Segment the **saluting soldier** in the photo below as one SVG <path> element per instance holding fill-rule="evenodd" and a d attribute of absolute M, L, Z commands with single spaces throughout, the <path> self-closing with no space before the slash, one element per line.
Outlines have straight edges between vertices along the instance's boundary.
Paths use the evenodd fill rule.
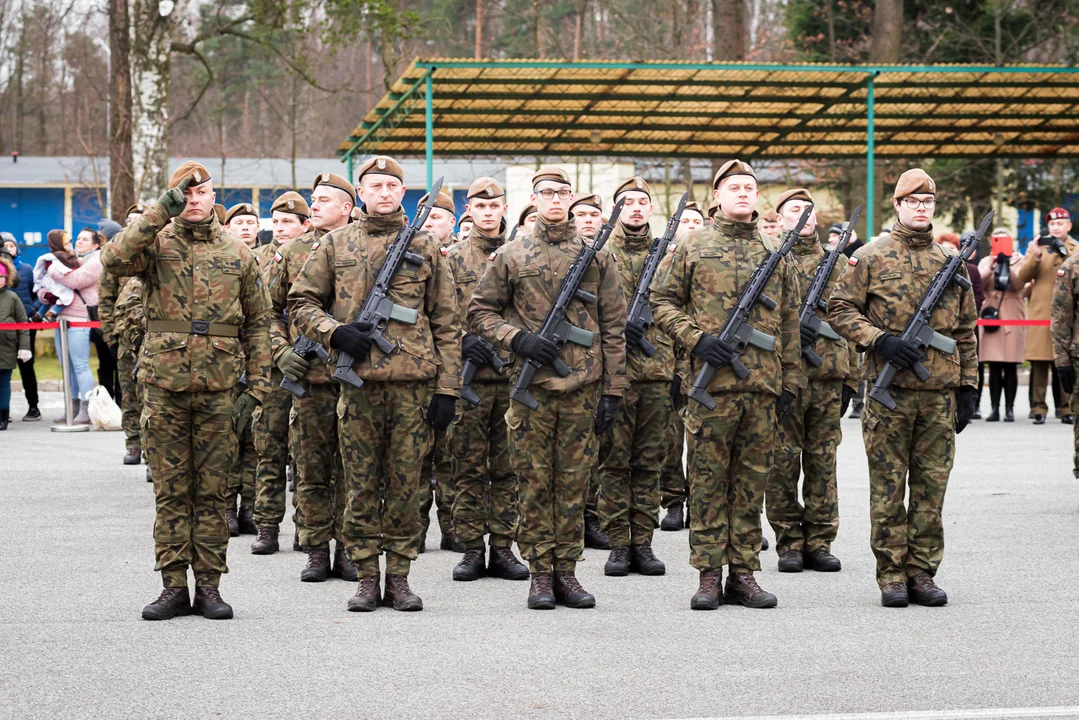
<path fill-rule="evenodd" d="M 304 398 L 294 397 L 290 417 L 290 435 L 296 467 L 294 500 L 296 504 L 296 544 L 309 556 L 300 574 L 301 582 L 323 582 L 332 575 L 351 582 L 357 579 L 355 566 L 345 551 L 342 533 L 345 504 L 345 490 L 338 438 L 339 434 L 337 408 L 340 387 L 332 376 L 332 368 L 315 357 L 304 359 L 293 350 L 294 343 L 302 334 L 287 311 L 287 297 L 308 258 L 327 233 L 344 227 L 349 223 L 356 199 L 354 187 L 344 177 L 326 171 L 317 175 L 312 186 L 310 220 L 312 229 L 277 250 L 266 272 L 268 289 L 272 305 L 271 346 L 275 365 L 285 377 L 302 384 L 307 394 Z M 330 548 L 331 539 L 336 544 L 331 568 Z M 322 342 L 310 334 L 309 339 Z"/>
<path fill-rule="evenodd" d="M 387 290 L 390 302 L 417 312 L 415 325 L 391 319 L 382 332 L 395 346 L 390 355 L 374 346 L 368 328 L 355 321 L 392 244 L 409 221 L 400 206 L 406 190 L 401 166 L 390 157 L 374 156 L 358 170 L 359 193 L 364 206 L 358 221 L 327 235 L 311 254 L 289 293 L 289 313 L 301 333 L 353 358 L 355 372 L 364 381 L 361 388 L 344 382 L 337 408 L 339 439 L 347 486 L 347 504 L 343 534 L 347 551 L 357 567 L 360 585 L 348 604 L 349 611 L 374 611 L 380 601 L 379 554 L 386 554 L 385 603 L 401 611 L 422 610 L 422 599 L 410 589 L 408 578 L 411 564 L 418 556 L 421 532 L 422 464 L 433 443 L 433 431 L 444 431 L 453 419 L 460 390 L 461 336 L 453 277 L 436 237 L 422 230 L 413 239 L 409 250 L 423 259 L 419 266 L 404 262 Z"/>
<path fill-rule="evenodd" d="M 212 210 L 215 197 L 209 172 L 199 162 L 186 162 L 177 169 L 159 201 L 102 250 L 102 263 L 109 273 L 143 278 L 147 334 L 142 346 L 139 375 L 145 402 L 142 419 L 147 460 L 153 473 L 157 514 L 154 528 L 156 569 L 162 573 L 164 589 L 159 598 L 142 610 L 144 619 L 159 620 L 193 612 L 215 619 L 232 618 L 232 607 L 223 601 L 218 589 L 220 574 L 227 572 L 226 557 L 229 534 L 225 518 L 228 475 L 237 444 L 236 428 L 243 428 L 269 389 L 269 300 L 251 251 L 223 230 Z M 193 608 L 189 603 L 187 567 L 194 569 L 196 589 Z M 238 396 L 234 390 L 246 370 L 247 388 Z"/>
<path fill-rule="evenodd" d="M 624 332 L 626 307 L 613 255 L 604 247 L 587 270 L 580 289 L 595 296 L 595 302 L 586 304 L 576 297 L 568 309 L 567 322 L 595 334 L 592 348 L 569 343 L 563 348 L 537 334 L 565 276 L 583 248 L 584 240 L 577 232 L 568 211 L 574 197 L 568 173 L 556 167 L 543 167 L 532 177 L 532 199 L 539 215 L 532 233 L 496 250 L 469 304 L 469 330 L 504 351 L 516 353 L 515 368 L 520 369 L 527 358 L 541 364 L 529 389 L 538 404 L 536 411 L 519 402 L 511 402 L 506 417 L 514 466 L 520 482 L 518 545 L 533 575 L 527 606 L 533 609 L 552 609 L 557 601 L 571 607 L 594 608 L 595 598 L 582 587 L 574 573 L 583 548 L 585 496 L 598 452 L 597 436 L 611 429 L 626 385 Z M 550 365 L 559 357 L 571 370 L 561 378 Z"/>
<path fill-rule="evenodd" d="M 288 390 L 281 388 L 283 376 L 279 368 L 274 365 L 271 372 L 271 390 L 253 419 L 254 437 L 258 459 L 255 480 L 254 522 L 257 529 L 257 537 L 250 547 L 253 555 L 268 555 L 279 551 L 279 527 L 284 517 L 286 502 L 286 470 L 289 452 L 289 422 L 293 396 Z M 271 205 L 272 241 L 257 248 L 254 252 L 268 287 L 276 257 L 284 247 L 310 230 L 310 212 L 308 204 L 299 193 L 288 191 L 278 196 Z"/>
<path fill-rule="evenodd" d="M 461 402 L 458 421 L 448 430 L 448 446 L 454 462 L 453 486 L 456 492 L 452 514 L 454 536 L 464 549 L 465 555 L 451 574 L 455 581 L 472 581 L 485 575 L 512 580 L 528 580 L 530 571 L 514 556 L 511 547 L 518 531 L 517 480 L 510 458 L 505 417 L 510 405 L 508 374 L 497 372 L 492 365 L 496 351 L 478 336 L 467 332 L 462 341 L 463 359 L 472 361 L 478 369 L 470 387 L 479 399 L 479 405 Z M 481 177 L 473 181 L 467 192 L 467 210 L 475 220 L 471 233 L 445 251 L 456 284 L 460 325 L 465 328 L 468 301 L 496 251 L 503 245 L 506 237 L 505 213 L 507 208 L 504 187 L 493 178 Z M 484 534 L 489 533 L 490 553 L 485 565 Z M 512 355 L 504 352 L 498 356 L 507 366 L 513 363 Z"/>
<path fill-rule="evenodd" d="M 777 606 L 777 596 L 762 589 L 753 575 L 760 567 L 762 501 L 774 455 L 776 418 L 790 411 L 797 389 L 804 383 L 798 342 L 799 284 L 792 262 L 784 258 L 766 285 L 765 294 L 776 302 L 772 310 L 757 302 L 748 319 L 755 329 L 776 338 L 776 350 L 766 351 L 751 344 L 739 358 L 750 373 L 740 380 L 730 366 L 736 349 L 720 340 L 718 334 L 737 303 L 743 286 L 774 246 L 774 240 L 760 233 L 755 206 L 759 197 L 754 170 L 741 160 L 731 160 L 722 165 L 714 178 L 713 193 L 719 207 L 710 227 L 691 233 L 664 261 L 654 279 L 651 301 L 656 324 L 692 354 L 690 378 L 695 378 L 706 362 L 717 369 L 706 390 L 716 399 L 713 410 L 691 399 L 682 413 L 690 450 L 690 536 L 691 564 L 700 571 L 700 585 L 690 602 L 693 609 L 714 610 L 723 599 L 757 609 Z M 730 569 L 721 597 L 721 576 L 724 565 Z"/>
<path fill-rule="evenodd" d="M 900 337 L 939 269 L 956 250 L 934 242 L 932 225 L 938 186 L 925 171 L 917 167 L 902 174 L 895 187 L 893 205 L 899 219 L 889 234 L 855 251 L 831 295 L 828 322 L 836 332 L 866 352 L 866 382 L 871 385 L 889 361 L 900 368 L 888 390 L 897 406 L 893 411 L 873 399 L 866 402 L 861 418 L 869 466 L 871 505 L 871 546 L 876 557 L 876 577 L 885 607 L 906 607 L 911 600 L 920 605 L 937 606 L 947 603 L 947 594 L 934 583 L 944 550 L 943 502 L 955 452 L 955 434 L 963 430 L 974 413 L 977 381 L 976 311 L 973 293 L 952 283 L 931 315 L 932 329 L 957 341 L 952 355 L 931 347 L 923 357 L 918 348 Z M 910 367 L 919 360 L 931 374 L 925 381 L 919 380 Z M 967 277 L 965 263 L 958 272 Z M 909 505 L 903 504 L 909 486 Z"/>
<path fill-rule="evenodd" d="M 791 411 L 779 419 L 776 455 L 767 486 L 766 514 L 777 538 L 778 568 L 780 572 L 801 572 L 805 567 L 822 572 L 839 572 L 842 563 L 830 551 L 840 526 L 836 473 L 836 454 L 842 438 L 841 418 L 857 388 L 857 379 L 851 385 L 850 352 L 847 341 L 817 337 L 811 330 L 801 327 L 801 344 L 810 346 L 823 360 L 818 368 L 803 359 L 807 385 L 796 393 Z M 825 254 L 817 235 L 817 214 L 812 211 L 790 255 L 799 278 L 804 300 Z M 786 191 L 778 199 L 776 208 L 781 232 L 794 228 L 806 208 L 813 205 L 812 195 L 804 187 Z M 845 260 L 834 267 L 821 297 L 827 302 L 846 265 Z M 799 501 L 799 480 L 804 471 L 801 495 L 804 505 Z"/>

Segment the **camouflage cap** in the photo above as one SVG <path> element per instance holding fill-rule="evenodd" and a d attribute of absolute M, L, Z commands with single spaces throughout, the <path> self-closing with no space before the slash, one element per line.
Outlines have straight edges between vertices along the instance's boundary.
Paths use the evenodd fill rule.
<path fill-rule="evenodd" d="M 569 208 L 569 212 L 572 213 L 575 207 L 582 205 L 590 206 L 601 211 L 603 210 L 602 203 L 602 197 L 598 194 L 592 193 L 576 198 Z"/>
<path fill-rule="evenodd" d="M 518 225 L 523 225 L 527 217 L 534 214 L 538 213 L 536 206 L 530 204 L 525 207 L 521 212 L 519 216 Z"/>
<path fill-rule="evenodd" d="M 736 159 L 728 161 L 722 165 L 714 176 L 713 185 L 713 189 L 717 188 L 721 180 L 727 177 L 735 175 L 748 175 L 756 179 L 755 172 L 749 164 Z"/>
<path fill-rule="evenodd" d="M 294 214 L 304 219 L 310 218 L 310 210 L 308 204 L 300 194 L 294 191 L 287 191 L 276 198 L 271 207 L 271 213 L 279 211 Z"/>
<path fill-rule="evenodd" d="M 387 156 L 373 156 L 366 161 L 359 169 L 357 175 L 357 183 L 365 174 L 383 174 L 395 177 L 403 183 L 404 181 L 404 172 L 402 166 L 395 160 Z"/>
<path fill-rule="evenodd" d="M 568 185 L 572 185 L 571 181 L 567 172 L 560 168 L 552 166 L 546 166 L 541 168 L 532 176 L 531 183 L 533 189 L 540 181 L 551 181 L 562 184 Z"/>
<path fill-rule="evenodd" d="M 129 216 L 133 214 L 144 214 L 148 208 L 147 206 L 142 204 L 137 203 L 132 205 L 127 209 L 125 213 L 125 217 Z"/>
<path fill-rule="evenodd" d="M 452 197 L 444 191 L 440 190 L 433 206 L 447 211 L 456 216 L 456 210 Z M 428 201 L 431 193 L 426 193 L 419 200 L 418 205 L 422 205 Z"/>
<path fill-rule="evenodd" d="M 225 206 L 219 203 L 215 203 L 213 206 L 214 215 L 215 215 L 219 223 L 224 224 L 226 223 L 226 216 L 227 212 Z"/>
<path fill-rule="evenodd" d="M 644 192 L 651 200 L 650 189 L 646 181 L 638 175 L 625 182 L 616 189 L 613 198 L 613 202 L 617 202 L 620 194 L 631 191 Z"/>
<path fill-rule="evenodd" d="M 897 200 L 913 194 L 936 194 L 936 187 L 935 182 L 922 168 L 914 168 L 903 173 L 900 177 L 895 187 L 893 198 Z"/>
<path fill-rule="evenodd" d="M 776 205 L 776 212 L 779 213 L 783 205 L 787 202 L 793 200 L 801 200 L 808 203 L 813 204 L 813 200 L 811 195 L 807 189 L 803 188 L 795 188 L 785 191 L 778 199 Z"/>
<path fill-rule="evenodd" d="M 488 177 L 480 177 L 473 181 L 468 190 L 466 197 L 469 199 L 476 197 L 491 199 L 505 195 L 505 191 L 502 185 L 495 179 Z"/>
<path fill-rule="evenodd" d="M 354 186 L 342 176 L 332 173 L 325 172 L 317 175 L 312 185 L 312 190 L 322 185 L 335 188 L 343 191 L 348 194 L 355 206 L 356 191 Z"/>
<path fill-rule="evenodd" d="M 228 209 L 223 223 L 226 224 L 230 223 L 233 218 L 242 215 L 250 215 L 258 218 L 258 214 L 255 210 L 254 206 L 250 203 L 239 203 Z"/>
<path fill-rule="evenodd" d="M 168 184 L 168 189 L 177 188 L 184 179 L 190 178 L 189 187 L 194 187 L 210 180 L 210 173 L 203 164 L 193 161 L 187 161 L 179 166 L 170 177 Z"/>

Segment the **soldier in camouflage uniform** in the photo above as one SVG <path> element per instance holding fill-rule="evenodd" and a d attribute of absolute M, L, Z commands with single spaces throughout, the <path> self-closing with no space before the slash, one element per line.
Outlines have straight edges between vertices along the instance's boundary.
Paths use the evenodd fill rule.
<path fill-rule="evenodd" d="M 459 418 L 448 432 L 449 452 L 453 457 L 453 486 L 457 492 L 452 512 L 454 534 L 465 550 L 464 558 L 453 570 L 453 580 L 470 581 L 485 575 L 514 580 L 528 580 L 529 571 L 512 553 L 511 546 L 517 531 L 517 478 L 510 461 L 505 415 L 510 408 L 508 374 L 499 373 L 491 365 L 494 355 L 492 348 L 474 334 L 465 334 L 462 343 L 463 358 L 471 361 L 478 368 L 471 386 L 480 404 L 460 403 Z M 488 176 L 474 180 L 467 193 L 468 211 L 475 217 L 471 234 L 445 251 L 456 284 L 461 326 L 466 324 L 467 304 L 492 255 L 505 241 L 506 196 L 502 185 Z M 485 564 L 483 535 L 490 531 L 490 561 Z M 513 361 L 513 356 L 503 352 L 499 357 L 508 367 Z"/>
<path fill-rule="evenodd" d="M 527 607 L 551 610 L 558 601 L 572 607 L 595 607 L 595 597 L 582 588 L 574 573 L 583 548 L 583 509 L 590 475 L 598 455 L 598 438 L 612 426 L 626 385 L 624 332 L 626 306 L 613 255 L 604 247 L 586 273 L 579 289 L 595 295 L 597 302 L 586 304 L 575 298 L 568 307 L 567 322 L 596 334 L 592 348 L 570 343 L 561 348 L 537 334 L 562 282 L 585 243 L 567 215 L 573 197 L 569 176 L 560 168 L 542 168 L 532 177 L 532 199 L 539 211 L 533 233 L 495 250 L 468 307 L 469 330 L 500 349 L 517 354 L 516 369 L 528 358 L 541 365 L 529 390 L 539 404 L 536 410 L 512 401 L 506 416 L 513 464 L 519 480 L 519 509 L 518 545 L 533 574 Z M 560 377 L 550 366 L 557 356 L 571 369 L 567 377 Z"/>
<path fill-rule="evenodd" d="M 749 165 L 734 159 L 724 164 L 714 177 L 713 192 L 719 208 L 709 228 L 690 233 L 662 263 L 653 282 L 651 302 L 656 324 L 692 354 L 690 378 L 695 378 L 706 362 L 717 369 L 706 390 L 715 398 L 714 410 L 691 400 L 682 412 L 691 450 L 690 523 L 691 564 L 700 571 L 700 586 L 690 603 L 693 609 L 712 610 L 719 606 L 722 567 L 730 566 L 723 594 L 727 601 L 757 608 L 777 606 L 777 596 L 761 589 L 753 574 L 760 569 L 761 524 L 760 515 L 769 471 L 773 462 L 777 417 L 789 412 L 798 388 L 803 384 L 798 327 L 800 292 L 796 271 L 789 258 L 782 260 L 766 286 L 765 294 L 777 303 L 771 310 L 758 302 L 748 318 L 754 328 L 776 338 L 776 350 L 767 352 L 751 344 L 739 358 L 750 374 L 739 380 L 729 364 L 735 349 L 717 338 L 747 281 L 774 246 L 774 239 L 760 234 L 754 209 L 759 196 L 754 171 Z"/>
<path fill-rule="evenodd" d="M 284 517 L 286 494 L 286 469 L 289 451 L 289 417 L 292 406 L 293 394 L 281 387 L 283 376 L 279 368 L 273 366 L 270 379 L 271 389 L 253 419 L 255 442 L 258 458 L 255 480 L 255 496 L 254 521 L 257 528 L 257 537 L 250 547 L 253 555 L 268 555 L 279 551 L 279 526 Z M 297 192 L 289 191 L 277 196 L 271 207 L 273 230 L 273 241 L 257 248 L 254 254 L 269 288 L 270 270 L 277 254 L 293 240 L 310 231 L 310 210 L 305 200 Z"/>
<path fill-rule="evenodd" d="M 1074 416 L 1079 416 L 1079 394 L 1075 393 L 1076 362 L 1079 361 L 1079 327 L 1077 307 L 1079 300 L 1079 255 L 1071 255 L 1057 271 L 1057 278 L 1054 289 L 1051 311 L 1051 332 L 1054 355 L 1054 366 L 1063 391 L 1071 396 L 1071 411 Z M 1079 479 L 1079 422 L 1073 426 L 1073 435 L 1075 452 L 1073 459 L 1073 475 Z"/>
<path fill-rule="evenodd" d="M 294 398 L 289 418 L 290 440 L 296 464 L 295 492 L 297 543 L 309 557 L 300 575 L 301 582 L 322 582 L 333 576 L 352 582 L 357 579 L 355 566 L 347 555 L 342 534 L 345 508 L 345 491 L 338 437 L 338 414 L 339 384 L 332 378 L 332 368 L 315 357 L 305 360 L 294 351 L 293 344 L 302 335 L 286 312 L 288 295 L 311 253 L 316 250 L 327 233 L 344 227 L 349 223 L 356 197 L 354 188 L 344 177 L 331 173 L 319 173 L 313 184 L 310 209 L 312 230 L 280 248 L 266 270 L 267 285 L 272 305 L 271 330 L 271 348 L 275 365 L 285 377 L 302 384 L 308 395 Z M 332 568 L 329 545 L 332 539 L 335 543 Z"/>
<path fill-rule="evenodd" d="M 373 345 L 369 327 L 355 321 L 392 244 L 408 222 L 400 204 L 405 192 L 402 169 L 394 159 L 377 155 L 366 162 L 358 172 L 359 192 L 365 208 L 358 221 L 329 234 L 311 254 L 289 293 L 289 313 L 299 332 L 353 358 L 355 371 L 364 381 L 362 388 L 343 382 L 337 412 L 348 499 L 343 532 L 347 551 L 358 568 L 359 588 L 348 604 L 349 611 L 372 611 L 379 602 L 379 554 L 386 554 L 386 592 L 382 601 L 398 610 L 422 610 L 422 599 L 412 591 L 407 580 L 411 562 L 417 558 L 421 532 L 422 464 L 433 443 L 433 431 L 445 430 L 453 420 L 461 373 L 461 333 L 457 323 L 458 309 L 452 275 L 437 238 L 423 230 L 414 236 L 409 250 L 423 259 L 419 266 L 404 262 L 388 287 L 388 299 L 396 305 L 417 311 L 416 324 L 389 319 L 382 334 L 397 347 L 389 355 Z"/>
<path fill-rule="evenodd" d="M 121 321 L 115 310 L 116 301 L 130 278 L 117 276 L 110 273 L 103 273 L 98 284 L 99 298 L 98 311 L 102 334 L 107 344 L 116 350 L 118 381 L 121 390 L 118 400 L 122 413 L 122 428 L 124 432 L 126 452 L 123 458 L 123 465 L 138 465 L 141 461 L 141 448 L 139 438 L 139 416 L 141 409 L 133 373 L 136 360 L 135 348 L 123 341 L 124 336 L 118 326 Z"/>
<path fill-rule="evenodd" d="M 807 385 L 796 394 L 791 412 L 779 419 L 775 462 L 769 477 L 766 498 L 767 517 L 776 535 L 779 572 L 801 572 L 806 565 L 817 571 L 832 572 L 841 570 L 841 562 L 829 552 L 839 527 L 839 511 L 836 480 L 836 454 L 842 438 L 841 417 L 857 389 L 857 380 L 850 381 L 850 350 L 846 341 L 819 338 L 807 328 L 800 327 L 802 345 L 810 345 L 823 361 L 818 368 L 803 360 Z M 804 298 L 824 257 L 824 250 L 817 237 L 817 217 L 814 210 L 805 224 L 790 256 L 798 274 Z M 779 198 L 776 209 L 781 231 L 794 228 L 805 209 L 814 203 L 807 189 L 786 190 Z M 846 265 L 835 264 L 822 297 L 825 303 Z M 799 480 L 803 470 L 802 496 L 805 506 L 799 502 Z"/>
<path fill-rule="evenodd" d="M 133 435 L 135 446 L 142 449 L 140 418 L 143 405 L 143 396 L 142 387 L 137 380 L 138 355 L 146 332 L 146 320 L 142 302 L 142 292 L 143 284 L 141 278 L 135 277 L 128 279 L 116 300 L 113 310 L 113 332 L 121 355 L 128 354 L 130 359 L 119 365 L 120 371 L 119 382 L 124 385 L 122 411 L 124 433 Z M 152 471 L 147 466 L 146 475 L 147 482 L 152 482 Z M 111 277 L 110 273 L 103 273 L 102 278 Z M 132 442 L 129 436 L 128 443 Z"/>
<path fill-rule="evenodd" d="M 222 600 L 218 588 L 220 575 L 227 571 L 228 530 L 225 518 L 228 472 L 237 442 L 236 428 L 244 427 L 269 388 L 269 300 L 252 253 L 224 231 L 211 210 L 215 196 L 207 169 L 192 161 L 177 168 L 160 200 L 102 250 L 101 262 L 108 273 L 142 278 L 147 334 L 141 349 L 139 379 L 144 386 L 143 445 L 154 479 L 157 515 L 154 528 L 156 565 L 165 587 L 158 599 L 143 609 L 143 619 L 158 620 L 195 612 L 216 619 L 232 618 L 232 608 Z M 193 608 L 188 601 L 187 568 L 194 570 L 196 589 Z M 234 389 L 246 370 L 248 388 L 238 397 Z"/>
<path fill-rule="evenodd" d="M 930 317 L 933 329 L 957 341 L 951 356 L 931 347 L 924 354 L 900 337 L 934 277 L 954 249 L 933 242 L 936 184 L 921 168 L 905 172 L 895 186 L 893 205 L 899 218 L 888 236 L 857 249 L 831 295 L 828 322 L 834 330 L 867 354 L 865 373 L 870 384 L 889 361 L 900 369 L 889 389 L 897 409 L 891 410 L 875 400 L 867 401 L 861 417 L 870 477 L 871 546 L 876 557 L 876 575 L 884 607 L 906 607 L 909 601 L 935 607 L 947 603 L 947 595 L 933 581 L 944 551 L 943 501 L 955 453 L 955 434 L 963 430 L 975 411 L 977 390 L 976 311 L 973 293 L 952 283 Z M 910 366 L 920 361 L 931 374 L 925 381 L 918 380 Z M 903 504 L 909 486 L 909 507 Z M 966 266 L 961 264 L 960 273 L 966 278 Z"/>
<path fill-rule="evenodd" d="M 530 235 L 534 228 L 538 216 L 535 204 L 529 204 L 523 209 L 518 218 L 518 232 L 517 237 L 524 237 Z"/>
<path fill-rule="evenodd" d="M 673 401 L 671 396 L 675 361 L 671 339 L 653 325 L 647 328 L 628 322 L 625 331 L 628 387 L 617 419 L 610 433 L 602 437 L 599 470 L 599 512 L 612 550 L 603 570 L 607 576 L 625 576 L 632 572 L 652 576 L 665 574 L 665 566 L 654 554 L 651 546 L 659 500 L 660 473 L 673 441 Z M 614 202 L 623 199 L 624 205 L 608 244 L 615 256 L 624 294 L 631 300 L 654 242 L 648 222 L 653 212 L 649 185 L 641 177 L 633 177 L 615 191 Z M 638 345 L 643 338 L 657 350 L 651 357 L 645 355 Z"/>

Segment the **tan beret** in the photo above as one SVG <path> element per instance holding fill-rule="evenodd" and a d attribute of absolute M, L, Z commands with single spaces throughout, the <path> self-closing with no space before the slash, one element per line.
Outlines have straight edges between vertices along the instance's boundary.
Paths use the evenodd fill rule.
<path fill-rule="evenodd" d="M 537 210 L 536 206 L 530 204 L 525 207 L 521 212 L 519 216 L 518 225 L 523 225 L 526 219 L 530 215 L 535 214 Z"/>
<path fill-rule="evenodd" d="M 215 203 L 213 206 L 213 210 L 216 217 L 220 224 L 226 224 L 226 209 L 223 204 Z"/>
<path fill-rule="evenodd" d="M 356 206 L 351 210 L 350 215 L 349 221 L 352 222 L 359 221 L 362 215 L 362 211 L 360 207 Z"/>
<path fill-rule="evenodd" d="M 357 175 L 357 183 L 365 174 L 383 174 L 395 177 L 403 183 L 404 181 L 404 171 L 400 164 L 395 160 L 387 156 L 373 156 L 366 161 L 359 169 Z"/>
<path fill-rule="evenodd" d="M 637 175 L 625 182 L 616 189 L 612 201 L 617 202 L 620 194 L 631 191 L 635 191 L 642 192 L 647 195 L 651 200 L 650 189 L 646 181 Z"/>
<path fill-rule="evenodd" d="M 540 182 L 546 180 L 568 185 L 572 185 L 569 175 L 563 169 L 551 166 L 546 166 L 541 168 L 532 176 L 531 183 L 533 188 Z"/>
<path fill-rule="evenodd" d="M 719 206 L 718 202 L 713 200 L 709 205 L 707 209 L 707 217 L 710 219 L 714 217 L 718 210 Z"/>
<path fill-rule="evenodd" d="M 771 222 L 773 223 L 778 222 L 778 214 L 774 211 L 770 209 L 758 214 L 759 220 L 763 222 Z"/>
<path fill-rule="evenodd" d="M 471 223 L 475 223 L 472 217 L 469 213 L 465 213 L 459 220 L 458 224 L 460 225 L 466 223 L 466 222 Z"/>
<path fill-rule="evenodd" d="M 688 201 L 686 204 L 684 209 L 687 211 L 692 211 L 698 213 L 702 218 L 705 217 L 705 212 L 700 205 L 700 204 L 695 201 Z"/>
<path fill-rule="evenodd" d="M 440 190 L 433 206 L 447 211 L 456 216 L 456 210 L 452 197 L 444 191 Z M 430 194 L 426 192 L 420 199 L 418 205 L 423 205 L 428 201 Z"/>
<path fill-rule="evenodd" d="M 752 167 L 748 164 L 736 159 L 728 161 L 722 165 L 714 176 L 713 185 L 713 189 L 717 188 L 721 180 L 729 176 L 736 175 L 748 175 L 756 179 L 755 173 Z"/>
<path fill-rule="evenodd" d="M 177 188 L 185 178 L 190 178 L 189 187 L 193 187 L 210 180 L 210 172 L 201 164 L 194 161 L 187 161 L 179 166 L 170 177 L 168 185 L 168 189 Z"/>
<path fill-rule="evenodd" d="M 477 196 L 483 198 L 491 199 L 505 195 L 505 191 L 501 184 L 495 179 L 488 177 L 480 177 L 473 181 L 468 190 L 466 198 L 470 199 Z"/>
<path fill-rule="evenodd" d="M 776 205 L 776 212 L 779 213 L 783 205 L 790 200 L 801 200 L 811 204 L 814 202 L 810 193 L 807 189 L 801 188 L 795 188 L 784 192 L 778 199 Z"/>
<path fill-rule="evenodd" d="M 299 193 L 292 191 L 287 191 L 276 198 L 271 207 L 271 213 L 279 211 L 294 214 L 307 220 L 310 216 L 310 210 L 308 204 Z"/>
<path fill-rule="evenodd" d="M 896 185 L 893 198 L 897 200 L 913 194 L 936 194 L 936 189 L 935 182 L 922 168 L 914 168 L 903 173 L 900 177 Z"/>
<path fill-rule="evenodd" d="M 226 214 L 224 222 L 226 224 L 230 223 L 233 218 L 242 215 L 251 215 L 258 218 L 258 214 L 255 210 L 253 205 L 249 203 L 240 203 L 229 208 Z"/>
<path fill-rule="evenodd" d="M 312 190 L 322 185 L 339 189 L 347 193 L 352 203 L 356 205 L 356 194 L 355 187 L 347 180 L 342 176 L 332 173 L 325 172 L 319 174 L 315 179 L 312 185 Z"/>
<path fill-rule="evenodd" d="M 593 193 L 579 197 L 569 206 L 569 212 L 572 213 L 574 208 L 581 205 L 587 205 L 601 211 L 603 211 L 601 195 Z"/>
<path fill-rule="evenodd" d="M 134 214 L 144 214 L 148 208 L 145 205 L 136 203 L 130 206 L 125 213 L 125 217 Z"/>

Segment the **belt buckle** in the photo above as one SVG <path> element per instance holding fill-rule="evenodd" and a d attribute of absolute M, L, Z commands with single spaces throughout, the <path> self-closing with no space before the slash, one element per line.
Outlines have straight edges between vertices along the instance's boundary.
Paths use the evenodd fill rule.
<path fill-rule="evenodd" d="M 191 333 L 197 335 L 209 335 L 209 322 L 205 321 L 192 321 L 191 326 Z"/>

